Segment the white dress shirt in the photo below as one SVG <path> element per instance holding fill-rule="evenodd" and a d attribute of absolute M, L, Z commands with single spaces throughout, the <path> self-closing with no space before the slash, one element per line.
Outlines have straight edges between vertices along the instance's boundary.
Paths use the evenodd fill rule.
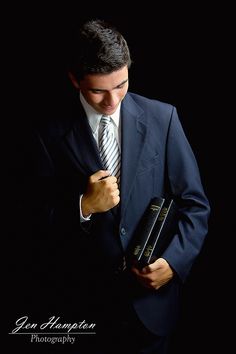
<path fill-rule="evenodd" d="M 96 112 L 92 106 L 88 104 L 81 92 L 80 93 L 80 100 L 83 107 L 86 113 L 88 120 L 90 126 L 92 131 L 93 136 L 98 146 L 99 132 L 99 126 L 102 115 L 101 113 Z M 120 103 L 116 111 L 111 115 L 110 115 L 112 123 L 112 126 L 114 130 L 114 134 L 120 147 L 121 146 L 120 127 Z M 90 220 L 91 215 L 85 218 L 82 213 L 81 204 L 82 196 L 84 195 L 80 195 L 80 221 L 82 222 Z"/>
<path fill-rule="evenodd" d="M 101 113 L 97 113 L 91 105 L 89 105 L 83 96 L 81 92 L 80 93 L 80 100 L 85 111 L 88 119 L 89 124 L 91 128 L 93 136 L 98 144 L 98 140 L 99 126 L 102 115 Z M 119 146 L 120 146 L 120 125 L 120 103 L 116 111 L 111 115 L 110 115 L 112 123 L 114 123 L 112 125 L 114 130 L 114 134 L 118 142 Z"/>

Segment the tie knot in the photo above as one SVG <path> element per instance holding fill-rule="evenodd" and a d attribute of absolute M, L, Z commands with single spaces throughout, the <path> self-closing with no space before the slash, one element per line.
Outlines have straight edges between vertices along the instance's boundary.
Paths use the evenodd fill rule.
<path fill-rule="evenodd" d="M 104 126 L 108 125 L 111 121 L 111 117 L 107 116 L 105 116 L 103 115 L 101 119 L 101 124 Z"/>

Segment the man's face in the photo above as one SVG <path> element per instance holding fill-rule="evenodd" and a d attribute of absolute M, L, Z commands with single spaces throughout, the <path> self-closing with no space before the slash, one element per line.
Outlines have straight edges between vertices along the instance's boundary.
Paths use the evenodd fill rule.
<path fill-rule="evenodd" d="M 128 70 L 127 65 L 121 69 L 113 72 L 109 74 L 90 74 L 85 76 L 78 84 L 78 86 L 87 102 L 99 113 L 106 115 L 111 115 L 116 111 L 117 107 L 126 94 L 128 89 Z"/>

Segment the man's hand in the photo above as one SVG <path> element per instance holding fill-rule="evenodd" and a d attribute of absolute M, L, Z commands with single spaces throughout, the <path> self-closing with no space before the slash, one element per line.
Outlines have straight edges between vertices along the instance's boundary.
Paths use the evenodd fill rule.
<path fill-rule="evenodd" d="M 153 263 L 145 267 L 141 270 L 137 270 L 139 269 L 133 267 L 132 270 L 133 272 L 136 276 L 139 282 L 144 286 L 151 289 L 158 289 L 172 279 L 173 275 L 173 271 L 166 260 L 162 258 L 159 258 Z"/>
<path fill-rule="evenodd" d="M 104 212 L 114 207 L 119 203 L 120 199 L 119 195 L 120 193 L 118 188 L 117 179 L 116 177 L 110 175 L 110 171 L 99 170 L 94 174 L 89 177 L 87 189 L 82 198 L 81 205 L 83 216 L 87 216 L 94 213 L 100 212 Z"/>

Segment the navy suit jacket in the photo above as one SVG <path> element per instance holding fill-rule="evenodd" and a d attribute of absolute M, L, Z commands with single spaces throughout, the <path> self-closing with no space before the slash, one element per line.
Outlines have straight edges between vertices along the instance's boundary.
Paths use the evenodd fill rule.
<path fill-rule="evenodd" d="M 109 286 L 119 273 L 123 257 L 127 251 L 136 227 L 151 199 L 156 196 L 173 195 L 179 207 L 180 215 L 178 231 L 163 255 L 175 272 L 174 279 L 157 291 L 144 289 L 134 281 L 128 282 L 126 292 L 130 295 L 135 310 L 140 319 L 149 330 L 159 335 L 164 335 L 172 329 L 177 317 L 180 287 L 188 275 L 194 261 L 201 249 L 208 229 L 209 204 L 202 185 L 196 160 L 183 130 L 174 106 L 155 100 L 148 99 L 133 93 L 127 93 L 121 104 L 121 144 L 122 150 L 121 185 L 121 198 L 119 207 L 104 213 L 93 214 L 90 222 L 81 225 L 78 204 L 80 194 L 85 192 L 88 179 L 90 175 L 103 168 L 95 141 L 93 137 L 84 111 L 78 98 L 73 98 L 73 109 L 62 112 L 38 127 L 34 133 L 32 159 L 34 166 L 34 174 L 44 181 L 38 196 L 41 202 L 42 208 L 37 208 L 45 218 L 43 235 L 52 246 L 53 250 L 50 259 L 52 264 L 47 266 L 47 276 L 56 279 L 55 265 L 61 267 L 58 278 L 61 282 L 64 274 L 68 281 L 72 268 L 75 272 L 69 286 L 78 287 L 78 280 L 80 288 L 89 287 L 88 277 L 93 277 L 98 289 L 104 288 L 104 294 L 109 293 Z M 51 261 L 55 255 L 58 261 Z M 50 233 L 56 235 L 54 240 Z"/>

